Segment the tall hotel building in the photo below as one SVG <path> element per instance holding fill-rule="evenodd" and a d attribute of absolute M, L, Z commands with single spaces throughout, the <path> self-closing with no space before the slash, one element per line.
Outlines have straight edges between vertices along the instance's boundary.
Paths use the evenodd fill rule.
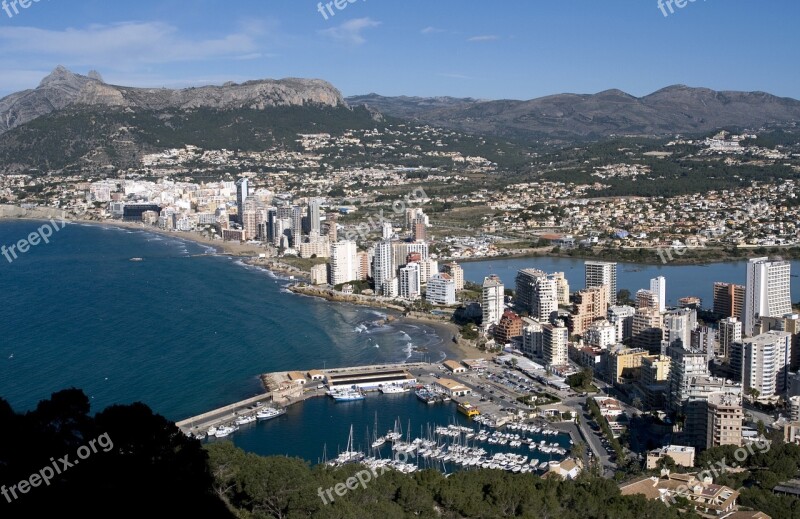
<path fill-rule="evenodd" d="M 734 343 L 731 349 L 731 367 L 734 371 L 735 380 L 741 380 L 744 390 L 754 389 L 758 391 L 760 395 L 766 397 L 782 395 L 787 390 L 791 353 L 792 336 L 790 332 L 777 331 L 771 331 L 746 340 L 741 343 Z"/>
<path fill-rule="evenodd" d="M 666 312 L 666 280 L 663 276 L 659 276 L 650 280 L 650 291 L 654 294 L 656 301 L 658 311 L 662 312 Z"/>
<path fill-rule="evenodd" d="M 790 292 L 790 263 L 786 261 L 770 261 L 767 257 L 748 260 L 747 269 L 747 280 L 743 313 L 743 332 L 745 336 L 753 336 L 757 317 L 780 317 L 792 312 Z"/>
<path fill-rule="evenodd" d="M 330 247 L 331 251 L 329 280 L 330 284 L 335 286 L 357 280 L 359 279 L 359 271 L 357 259 L 357 247 L 355 242 L 349 241 L 334 242 Z"/>
<path fill-rule="evenodd" d="M 249 180 L 246 178 L 240 178 L 236 183 L 236 188 L 237 192 L 236 196 L 237 200 L 237 219 L 238 223 L 243 224 L 243 217 L 245 209 L 245 202 L 249 194 Z"/>
<path fill-rule="evenodd" d="M 616 304 L 617 290 L 617 263 L 613 262 L 585 261 L 585 288 L 590 288 L 605 285 L 608 292 L 608 300 L 610 305 Z"/>
<path fill-rule="evenodd" d="M 485 278 L 482 288 L 482 323 L 484 327 L 495 325 L 499 322 L 504 312 L 504 295 L 505 287 L 498 276 L 494 275 Z"/>
<path fill-rule="evenodd" d="M 375 253 L 373 261 L 373 278 L 375 291 L 382 295 L 388 295 L 391 291 L 390 285 L 396 277 L 395 273 L 392 242 L 387 240 L 378 243 L 375 247 Z"/>
<path fill-rule="evenodd" d="M 518 310 L 529 312 L 530 316 L 543 322 L 549 321 L 552 314 L 558 311 L 558 300 L 557 283 L 555 279 L 551 278 L 543 271 L 536 269 L 523 269 L 516 275 L 516 298 Z"/>
<path fill-rule="evenodd" d="M 742 315 L 745 297 L 745 286 L 729 283 L 715 282 L 713 288 L 713 312 L 723 318 L 729 317 L 733 317 L 737 319 L 742 319 Z"/>

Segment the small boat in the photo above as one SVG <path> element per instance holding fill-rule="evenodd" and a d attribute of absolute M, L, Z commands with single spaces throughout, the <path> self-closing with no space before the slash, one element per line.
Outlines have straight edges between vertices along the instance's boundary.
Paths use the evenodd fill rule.
<path fill-rule="evenodd" d="M 381 392 L 384 394 L 395 394 L 406 393 L 410 391 L 410 389 L 406 387 L 402 386 L 394 385 L 385 385 L 381 387 Z"/>
<path fill-rule="evenodd" d="M 235 422 L 236 425 L 245 425 L 256 422 L 257 418 L 255 416 L 251 415 L 247 415 L 245 416 L 241 416 L 236 419 Z"/>
<path fill-rule="evenodd" d="M 437 401 L 437 397 L 435 393 L 431 391 L 426 388 L 421 388 L 415 392 L 418 399 L 428 404 L 432 404 Z"/>
<path fill-rule="evenodd" d="M 217 430 L 215 435 L 217 438 L 221 438 L 229 436 L 231 434 L 236 431 L 236 428 L 231 426 L 223 426 Z"/>
<path fill-rule="evenodd" d="M 329 393 L 332 398 L 337 402 L 348 401 L 353 401 L 362 400 L 365 398 L 364 394 L 359 391 L 351 389 L 344 390 L 336 390 Z"/>
<path fill-rule="evenodd" d="M 476 408 L 467 402 L 463 402 L 458 405 L 458 411 L 470 418 L 479 415 L 480 413 L 477 408 Z"/>
<path fill-rule="evenodd" d="M 214 425 L 207 430 L 207 435 L 210 436 L 215 436 L 218 430 Z"/>
<path fill-rule="evenodd" d="M 137 257 L 133 257 L 135 258 L 132 258 L 128 261 L 135 262 L 139 262 L 143 261 L 143 258 Z"/>
<path fill-rule="evenodd" d="M 267 420 L 272 419 L 285 414 L 286 410 L 284 409 L 276 409 L 271 407 L 260 410 L 256 415 L 257 420 Z"/>
<path fill-rule="evenodd" d="M 386 438 L 382 437 L 381 437 L 377 439 L 371 444 L 372 448 L 378 448 L 385 444 L 386 442 Z"/>

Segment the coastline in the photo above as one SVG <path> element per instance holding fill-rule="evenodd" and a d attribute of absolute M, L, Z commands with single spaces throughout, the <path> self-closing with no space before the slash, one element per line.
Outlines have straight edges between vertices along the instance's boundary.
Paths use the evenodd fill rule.
<path fill-rule="evenodd" d="M 264 251 L 252 245 L 210 239 L 195 232 L 168 231 L 136 222 L 87 220 L 67 218 L 67 224 L 88 225 L 103 227 L 113 227 L 131 230 L 137 230 L 186 241 L 213 248 L 217 255 L 243 258 L 244 263 L 281 275 L 289 275 L 306 279 L 310 278 L 310 273 L 293 266 L 280 262 L 278 258 L 259 258 Z M 412 316 L 402 315 L 396 318 L 405 322 L 421 324 L 432 327 L 441 340 L 444 347 L 457 353 L 462 359 L 476 356 L 481 352 L 461 339 L 457 343 L 452 341 L 453 336 L 459 337 L 460 329 L 454 323 L 435 317 L 416 314 Z M 364 307 L 385 309 L 402 313 L 406 311 L 404 307 L 362 296 L 347 296 L 340 294 L 334 294 L 329 290 L 309 286 L 304 290 L 297 290 L 294 286 L 288 288 L 298 294 L 325 299 L 337 303 L 348 303 Z M 53 209 L 49 209 L 31 214 L 31 210 L 19 209 L 18 214 L 10 216 L 0 211 L 0 221 L 46 221 L 52 218 L 61 218 L 62 213 Z"/>
<path fill-rule="evenodd" d="M 413 324 L 424 325 L 434 329 L 446 348 L 453 350 L 458 356 L 460 361 L 483 353 L 467 341 L 460 337 L 460 328 L 454 322 L 432 315 L 416 313 L 407 314 L 407 309 L 401 306 L 378 300 L 368 296 L 354 295 L 348 295 L 337 293 L 330 289 L 308 286 L 293 285 L 288 288 L 293 293 L 310 297 L 315 297 L 336 303 L 343 303 L 372 308 L 386 309 L 404 313 L 397 320 Z M 457 343 L 452 340 L 453 336 L 457 337 Z"/>
<path fill-rule="evenodd" d="M 733 257 L 703 257 L 710 253 L 724 254 L 725 249 L 708 247 L 688 250 L 689 254 L 682 256 L 671 253 L 671 258 L 665 262 L 660 259 L 658 248 L 623 249 L 622 257 L 616 257 L 605 254 L 577 254 L 555 253 L 548 251 L 537 251 L 533 248 L 529 251 L 492 256 L 469 258 L 456 258 L 442 259 L 443 262 L 471 263 L 497 261 L 513 259 L 557 258 L 590 261 L 611 261 L 621 264 L 631 264 L 649 266 L 707 266 L 716 264 L 737 263 L 765 255 L 756 251 L 760 246 L 748 246 L 739 248 L 740 255 Z M 763 247 L 769 249 L 776 249 L 787 254 L 789 260 L 800 259 L 800 247 L 787 247 Z M 625 257 L 625 255 L 637 252 L 641 251 L 644 256 L 635 258 Z M 668 259 L 669 249 L 661 249 Z M 698 251 L 703 251 L 698 255 Z"/>

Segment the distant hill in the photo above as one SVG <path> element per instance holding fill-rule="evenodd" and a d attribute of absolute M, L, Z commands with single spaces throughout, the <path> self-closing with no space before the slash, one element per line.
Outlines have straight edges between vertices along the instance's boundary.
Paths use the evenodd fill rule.
<path fill-rule="evenodd" d="M 229 110 L 241 109 L 262 110 L 274 107 L 297 106 L 347 107 L 340 92 L 327 82 L 321 80 L 299 79 L 265 80 L 250 81 L 240 84 L 228 83 L 224 85 L 182 89 L 137 88 L 109 85 L 104 82 L 98 73 L 92 72 L 86 76 L 73 73 L 60 66 L 43 79 L 37 88 L 12 94 L 0 100 L 0 134 L 45 115 L 68 108 L 85 107 L 108 108 L 125 108 L 151 111 L 208 109 Z"/>
<path fill-rule="evenodd" d="M 405 96 L 387 97 L 372 93 L 367 95 L 347 97 L 347 103 L 353 106 L 362 105 L 367 106 L 380 112 L 395 117 L 409 119 L 418 118 L 419 114 L 434 110 L 452 108 L 465 108 L 481 101 L 473 98 L 435 97 L 411 97 Z"/>
<path fill-rule="evenodd" d="M 209 149 L 221 149 L 263 151 L 278 143 L 292 144 L 298 133 L 336 132 L 372 127 L 381 115 L 362 107 L 351 109 L 336 88 L 322 80 L 293 79 L 249 81 L 245 83 L 174 90 L 132 88 L 105 84 L 99 74 L 79 75 L 59 66 L 34 89 L 12 94 L 0 100 L 0 171 L 15 172 L 30 170 L 79 172 L 112 166 L 123 168 L 139 166 L 141 155 L 189 144 Z"/>
<path fill-rule="evenodd" d="M 385 97 L 374 94 L 346 98 L 351 105 L 367 105 L 387 115 L 408 118 L 435 125 L 473 133 L 510 137 L 572 139 L 599 138 L 615 135 L 655 136 L 703 133 L 726 127 L 756 128 L 773 123 L 788 123 L 800 121 L 800 100 L 781 98 L 762 92 L 718 91 L 674 85 L 640 98 L 618 90 L 609 90 L 591 95 L 559 94 L 526 101 L 510 100 L 482 101 L 473 99 Z"/>

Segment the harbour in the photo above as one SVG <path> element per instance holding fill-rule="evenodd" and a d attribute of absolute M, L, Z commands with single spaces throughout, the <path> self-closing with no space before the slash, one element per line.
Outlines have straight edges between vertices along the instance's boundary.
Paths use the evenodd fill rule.
<path fill-rule="evenodd" d="M 491 468 L 521 473 L 546 471 L 566 458 L 577 438 L 562 430 L 538 410 L 511 409 L 472 392 L 474 381 L 462 373 L 452 373 L 441 363 L 400 363 L 348 368 L 268 373 L 260 376 L 268 392 L 176 423 L 184 433 L 209 442 L 228 439 L 246 450 L 266 454 L 283 454 L 302 457 L 310 462 L 337 465 L 357 462 L 376 467 L 388 465 L 404 473 L 424 468 L 434 468 L 447 472 L 472 468 Z M 270 420 L 242 419 L 266 410 L 276 414 Z M 306 423 L 324 424 L 324 427 L 308 428 Z M 304 436 L 303 442 L 291 441 L 298 435 Z M 445 392 L 451 386 L 458 395 Z M 359 396 L 338 398 L 342 394 Z M 348 387 L 342 381 L 353 382 Z"/>

